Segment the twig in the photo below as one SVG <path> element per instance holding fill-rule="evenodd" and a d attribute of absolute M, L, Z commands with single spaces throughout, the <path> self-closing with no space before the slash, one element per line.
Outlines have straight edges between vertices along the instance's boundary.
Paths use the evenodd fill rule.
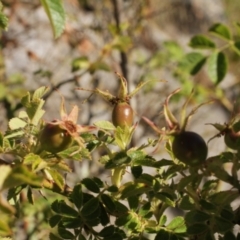
<path fill-rule="evenodd" d="M 64 80 L 60 82 L 54 86 L 52 86 L 49 92 L 44 96 L 44 100 L 47 100 L 55 90 L 66 84 L 73 82 L 77 83 L 77 82 L 79 79 L 81 77 L 88 72 L 88 69 L 86 70 L 85 71 L 80 73 L 80 74 L 73 76 L 73 77 L 66 80 Z"/>
<path fill-rule="evenodd" d="M 112 0 L 113 8 L 113 13 L 116 25 L 117 32 L 120 36 L 121 33 L 120 22 L 120 17 L 118 4 L 118 0 Z M 120 51 L 121 60 L 120 64 L 122 72 L 122 74 L 127 80 L 128 78 L 128 72 L 127 65 L 128 61 L 126 53 L 124 51 Z"/>

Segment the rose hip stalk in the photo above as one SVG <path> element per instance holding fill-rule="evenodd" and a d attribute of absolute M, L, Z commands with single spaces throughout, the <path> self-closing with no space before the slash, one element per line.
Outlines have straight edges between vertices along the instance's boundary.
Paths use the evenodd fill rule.
<path fill-rule="evenodd" d="M 201 104 L 193 109 L 190 114 L 186 116 L 186 108 L 192 96 L 193 92 L 191 94 L 184 104 L 181 111 L 181 119 L 180 124 L 169 109 L 168 102 L 172 96 L 180 91 L 180 89 L 177 89 L 169 95 L 166 99 L 163 107 L 163 111 L 167 125 L 168 129 L 166 130 L 159 129 L 155 124 L 145 117 L 143 118 L 155 131 L 159 133 L 163 136 L 166 136 L 172 148 L 172 152 L 175 158 L 184 163 L 190 166 L 198 166 L 202 164 L 206 160 L 208 151 L 207 145 L 203 139 L 200 135 L 194 132 L 188 131 L 185 130 L 189 120 L 196 111 L 200 107 L 205 104 L 209 103 L 209 102 Z"/>
<path fill-rule="evenodd" d="M 112 121 L 115 127 L 122 127 L 120 128 L 128 127 L 132 127 L 133 123 L 134 113 L 132 108 L 130 104 L 130 100 L 141 88 L 152 80 L 140 83 L 131 93 L 128 93 L 128 89 L 127 80 L 122 76 L 118 73 L 116 73 L 120 80 L 120 85 L 119 92 L 117 96 L 115 96 L 106 91 L 101 91 L 103 90 L 97 89 L 91 90 L 82 88 L 78 88 L 76 89 L 82 90 L 86 90 L 98 94 L 106 100 L 113 105 L 112 117 Z"/>

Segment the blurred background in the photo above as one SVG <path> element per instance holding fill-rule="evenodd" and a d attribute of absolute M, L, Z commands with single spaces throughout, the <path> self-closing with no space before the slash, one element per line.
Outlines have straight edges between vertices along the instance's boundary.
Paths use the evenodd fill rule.
<path fill-rule="evenodd" d="M 28 91 L 33 91 L 42 86 L 48 86 L 50 90 L 46 97 L 44 120 L 50 121 L 59 118 L 59 110 L 61 98 L 56 89 L 66 98 L 68 112 L 75 103 L 80 109 L 79 123 L 84 125 L 93 123 L 99 120 L 106 120 L 111 121 L 112 106 L 101 98 L 86 91 L 75 90 L 77 87 L 106 90 L 113 94 L 117 94 L 119 87 L 119 81 L 115 73 L 116 70 L 127 79 L 130 92 L 134 89 L 139 82 L 150 80 L 165 80 L 166 82 L 157 82 L 147 85 L 135 96 L 131 100 L 131 104 L 135 112 L 135 122 L 140 122 L 134 135 L 132 145 L 139 146 L 150 138 L 157 139 L 157 135 L 146 123 L 141 120 L 141 116 L 146 116 L 157 124 L 161 128 L 166 126 L 162 113 L 162 105 L 167 96 L 174 90 L 181 86 L 182 91 L 171 99 L 170 108 L 179 119 L 180 108 L 194 87 L 195 93 L 188 110 L 199 104 L 214 98 L 214 103 L 201 107 L 188 124 L 188 129 L 197 132 L 207 141 L 218 132 L 206 123 L 227 123 L 233 115 L 239 112 L 239 98 L 240 94 L 239 75 L 240 71 L 239 56 L 228 49 L 224 50 L 225 43 L 211 35 L 208 30 L 214 23 L 222 23 L 230 29 L 236 41 L 240 40 L 238 30 L 235 25 L 240 22 L 240 1 L 220 0 L 106 0 L 99 1 L 93 0 L 73 0 L 63 1 L 66 13 L 66 24 L 64 32 L 58 39 L 54 39 L 50 23 L 39 0 L 2 0 L 4 7 L 4 12 L 9 18 L 8 31 L 1 31 L 0 74 L 0 132 L 6 132 L 8 120 L 17 115 L 21 107 L 20 99 Z M 197 51 L 189 46 L 190 39 L 197 34 L 205 34 L 213 39 L 219 49 L 223 49 L 228 59 L 228 71 L 221 83 L 216 86 L 210 79 L 204 66 L 198 71 L 194 73 L 183 67 L 186 54 Z M 66 177 L 72 184 L 85 177 L 94 176 L 109 179 L 110 172 L 105 172 L 98 160 L 102 152 L 93 152 L 93 161 L 69 162 L 74 173 Z M 31 239 L 36 230 L 34 226 L 44 224 L 44 216 L 48 214 L 49 205 L 42 201 L 34 206 L 26 203 L 25 211 L 28 218 L 29 229 L 33 228 L 26 239 Z M 222 138 L 217 138 L 209 143 L 209 156 L 215 156 L 225 149 Z M 170 159 L 162 143 L 157 149 L 147 148 L 148 154 Z M 46 232 L 40 231 L 36 238 L 45 237 Z M 211 52 L 206 50 L 203 54 L 207 55 Z"/>
<path fill-rule="evenodd" d="M 121 73 L 128 81 L 130 92 L 134 89 L 139 82 L 149 80 L 164 80 L 168 82 L 156 82 L 145 87 L 130 101 L 135 112 L 135 122 L 140 122 L 132 142 L 136 147 L 150 138 L 157 138 L 156 134 L 141 120 L 141 116 L 145 116 L 153 121 L 160 127 L 164 127 L 165 123 L 162 114 L 162 104 L 169 93 L 179 87 L 183 90 L 171 100 L 170 107 L 177 117 L 183 103 L 194 86 L 195 94 L 189 109 L 212 98 L 216 101 L 212 104 L 202 107 L 192 119 L 188 127 L 202 135 L 206 141 L 218 132 L 212 127 L 204 124 L 209 123 L 221 123 L 228 122 L 234 112 L 238 111 L 239 81 L 239 56 L 226 51 L 229 69 L 223 81 L 217 87 L 212 83 L 208 76 L 204 67 L 194 75 L 179 68 L 183 56 L 193 50 L 188 45 L 190 38 L 197 34 L 207 34 L 210 27 L 215 23 L 225 24 L 235 34 L 234 24 L 239 21 L 240 2 L 236 1 L 222 0 L 108 0 L 101 1 L 89 0 L 72 0 L 64 1 L 67 21 L 64 32 L 58 39 L 54 39 L 50 23 L 43 8 L 38 0 L 3 0 L 4 11 L 9 18 L 9 24 L 8 31 L 1 32 L 0 75 L 0 128 L 3 133 L 7 129 L 7 121 L 15 116 L 21 108 L 20 99 L 27 91 L 32 91 L 41 86 L 50 86 L 50 91 L 46 96 L 45 113 L 44 119 L 48 121 L 59 117 L 60 95 L 54 89 L 58 89 L 66 99 L 68 111 L 76 103 L 80 109 L 79 124 L 92 124 L 98 120 L 111 120 L 111 112 L 112 106 L 96 95 L 90 96 L 89 92 L 76 90 L 76 86 L 88 89 L 98 88 L 116 94 L 119 87 L 119 81 L 114 71 Z M 94 152 L 93 162 L 72 163 L 76 178 L 102 174 L 103 170 L 98 162 L 99 154 Z M 224 150 L 223 139 L 218 138 L 210 142 L 209 156 L 216 154 Z M 162 157 L 170 157 L 165 153 L 164 146 L 160 146 L 155 153 Z M 221 48 L 223 43 L 215 39 Z M 155 149 L 149 149 L 150 155 Z"/>

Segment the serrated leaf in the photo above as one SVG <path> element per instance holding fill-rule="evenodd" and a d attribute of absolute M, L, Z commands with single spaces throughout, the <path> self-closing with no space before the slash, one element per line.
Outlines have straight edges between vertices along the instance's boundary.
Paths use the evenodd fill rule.
<path fill-rule="evenodd" d="M 162 239 L 166 240 L 170 240 L 170 233 L 164 230 L 160 230 L 155 237 L 154 240 L 164 240 Z"/>
<path fill-rule="evenodd" d="M 179 217 L 175 217 L 167 226 L 167 230 L 168 229 L 176 233 L 185 233 L 187 229 L 186 224 L 185 226 L 185 221 L 183 217 L 177 216 Z"/>
<path fill-rule="evenodd" d="M 127 184 L 122 186 L 121 198 L 124 199 L 140 194 L 140 195 L 149 192 L 151 188 L 146 185 L 143 183 L 130 183 L 132 184 L 127 183 Z"/>
<path fill-rule="evenodd" d="M 132 166 L 131 168 L 131 172 L 135 178 L 139 178 L 141 175 L 143 171 L 142 166 Z"/>
<path fill-rule="evenodd" d="M 109 224 L 110 220 L 110 218 L 104 206 L 102 205 L 104 204 L 100 204 L 100 213 L 99 220 L 100 218 L 100 223 L 104 226 L 108 224 Z"/>
<path fill-rule="evenodd" d="M 80 209 L 82 207 L 83 199 L 82 187 L 81 184 L 78 184 L 74 186 L 73 191 L 71 194 L 71 198 L 73 201 L 73 202 L 78 209 Z"/>
<path fill-rule="evenodd" d="M 49 240 L 63 240 L 63 239 L 59 237 L 52 233 L 50 233 L 49 236 Z"/>
<path fill-rule="evenodd" d="M 65 181 L 63 177 L 57 170 L 53 169 L 49 169 L 47 170 L 48 172 L 51 176 L 55 184 L 62 190 L 63 190 L 65 185 Z"/>
<path fill-rule="evenodd" d="M 83 207 L 81 211 L 81 213 L 83 216 L 87 216 L 94 212 L 99 206 L 99 202 L 98 198 L 93 198 L 87 202 L 83 205 Z"/>
<path fill-rule="evenodd" d="M 59 37 L 62 33 L 64 29 L 65 25 L 65 14 L 63 6 L 62 0 L 41 0 L 41 2 L 46 12 L 51 24 L 55 38 Z"/>
<path fill-rule="evenodd" d="M 168 205 L 172 207 L 175 207 L 175 203 L 176 204 L 174 200 L 172 200 L 169 194 L 162 192 L 158 192 L 160 193 L 156 193 L 155 196 L 157 198 Z"/>
<path fill-rule="evenodd" d="M 206 224 L 196 223 L 198 224 L 194 224 L 188 227 L 187 232 L 188 234 L 192 235 L 196 235 L 201 234 L 207 231 L 208 231 L 208 226 Z"/>
<path fill-rule="evenodd" d="M 10 129 L 13 130 L 20 129 L 24 128 L 27 124 L 26 122 L 19 118 L 15 117 L 16 118 L 12 118 L 9 122 L 9 124 L 8 124 Z"/>
<path fill-rule="evenodd" d="M 200 53 L 196 52 L 192 52 L 185 55 L 180 61 L 178 66 L 181 71 L 186 72 L 189 74 L 194 75 L 199 71 L 204 64 L 207 58 Z"/>
<path fill-rule="evenodd" d="M 58 224 L 62 218 L 63 217 L 59 215 L 55 215 L 51 217 L 48 222 L 49 222 L 50 227 L 52 227 L 52 228 L 58 225 Z"/>
<path fill-rule="evenodd" d="M 40 177 L 28 170 L 28 168 L 22 165 L 17 165 L 19 166 L 16 166 L 10 171 L 2 185 L 2 189 L 10 188 L 24 184 L 27 184 L 32 185 L 37 187 L 41 187 L 42 183 L 42 178 Z"/>
<path fill-rule="evenodd" d="M 180 180 L 177 186 L 177 190 L 180 192 L 190 183 L 194 182 L 197 178 L 198 177 L 192 174 L 190 175 L 185 177 Z"/>
<path fill-rule="evenodd" d="M 9 19 L 8 18 L 4 13 L 0 12 L 0 28 L 4 30 L 7 30 L 8 28 L 8 23 Z"/>
<path fill-rule="evenodd" d="M 223 218 L 216 216 L 215 215 L 214 219 L 217 229 L 218 232 L 223 233 L 224 233 L 232 229 L 234 225 L 233 223 Z"/>
<path fill-rule="evenodd" d="M 149 212 L 151 208 L 151 206 L 150 202 L 147 202 L 139 209 L 138 214 L 143 217 L 147 215 Z"/>
<path fill-rule="evenodd" d="M 72 61 L 72 72 L 79 71 L 77 70 L 83 69 L 87 69 L 90 65 L 90 61 L 89 63 L 88 57 L 84 56 L 76 58 Z"/>
<path fill-rule="evenodd" d="M 61 225 L 66 228 L 72 229 L 76 229 L 80 227 L 84 224 L 80 217 L 73 218 L 63 217 L 61 220 Z"/>
<path fill-rule="evenodd" d="M 44 100 L 36 97 L 31 99 L 30 93 L 28 92 L 23 98 L 22 96 L 21 102 L 26 109 L 27 114 L 30 120 L 30 123 L 36 126 L 37 126 L 40 119 L 41 119 L 45 112 L 42 108 L 44 104 Z M 35 92 L 36 93 L 37 89 Z M 37 93 L 36 96 L 38 95 Z"/>
<path fill-rule="evenodd" d="M 127 198 L 128 204 L 130 209 L 135 210 L 138 208 L 139 204 L 139 200 L 137 195 L 133 195 L 135 196 L 131 196 Z"/>
<path fill-rule="evenodd" d="M 4 182 L 8 176 L 11 172 L 11 170 L 12 170 L 10 166 L 6 165 L 1 165 L 0 168 L 0 173 L 1 171 L 0 178 L 0 188 L 1 190 L 3 185 L 4 183 Z"/>
<path fill-rule="evenodd" d="M 207 71 L 210 78 L 212 82 L 216 85 L 220 83 L 223 79 L 225 76 L 227 72 L 227 65 L 228 65 L 226 57 L 222 52 L 215 52 L 208 58 L 207 65 Z"/>
<path fill-rule="evenodd" d="M 78 212 L 73 208 L 68 205 L 62 200 L 59 201 L 57 200 L 53 202 L 51 206 L 52 210 L 59 214 L 60 215 L 66 217 L 74 218 L 78 216 Z"/>
<path fill-rule="evenodd" d="M 58 230 L 59 235 L 64 239 L 75 239 L 75 238 L 74 234 L 62 227 L 59 227 Z"/>
<path fill-rule="evenodd" d="M 35 99 L 39 99 L 43 97 L 49 90 L 49 87 L 41 86 L 43 87 L 41 87 L 34 91 L 32 98 L 34 100 Z"/>
<path fill-rule="evenodd" d="M 230 31 L 227 26 L 224 25 L 220 23 L 217 23 L 213 25 L 209 30 L 212 34 L 213 33 L 219 37 L 220 37 L 227 40 L 231 40 L 231 35 Z"/>
<path fill-rule="evenodd" d="M 198 36 L 194 36 L 190 41 L 189 46 L 193 48 L 202 49 L 216 48 L 215 47 L 215 43 L 212 41 L 207 37 L 203 35 L 196 35 Z"/>
<path fill-rule="evenodd" d="M 107 188 L 108 193 L 109 192 L 114 192 L 112 193 L 117 192 L 119 191 L 119 190 L 117 186 L 113 185 Z"/>
<path fill-rule="evenodd" d="M 99 232 L 99 236 L 104 237 L 104 238 L 107 237 L 112 236 L 115 230 L 115 227 L 113 225 L 109 225 L 111 226 L 108 226 L 104 228 Z"/>
<path fill-rule="evenodd" d="M 110 196 L 106 194 L 102 194 L 101 197 L 101 199 L 103 203 L 109 212 L 112 213 L 116 210 L 116 206 L 114 202 Z"/>
<path fill-rule="evenodd" d="M 209 197 L 209 200 L 212 204 L 217 205 L 223 206 L 228 205 L 233 202 L 233 201 L 239 197 L 239 193 L 236 191 L 226 190 L 228 191 L 224 191 L 218 192 L 214 194 Z"/>
<path fill-rule="evenodd" d="M 111 122 L 102 120 L 100 121 L 98 121 L 94 123 L 95 126 L 102 129 L 107 130 L 113 130 L 117 129 L 115 127 Z"/>
<path fill-rule="evenodd" d="M 81 183 L 89 190 L 95 193 L 99 193 L 100 192 L 100 188 L 98 186 L 93 180 L 89 178 L 86 178 L 82 180 Z"/>
<path fill-rule="evenodd" d="M 204 222 L 210 219 L 212 217 L 209 214 L 202 211 L 197 210 L 193 210 L 193 211 L 188 212 L 185 217 L 186 222 L 187 222 L 191 224 L 199 222 Z"/>

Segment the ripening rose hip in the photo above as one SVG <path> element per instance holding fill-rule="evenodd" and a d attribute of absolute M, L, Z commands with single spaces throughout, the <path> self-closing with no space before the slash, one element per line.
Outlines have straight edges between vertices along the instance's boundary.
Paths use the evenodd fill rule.
<path fill-rule="evenodd" d="M 115 127 L 119 126 L 121 127 L 128 126 L 132 126 L 133 122 L 133 110 L 131 106 L 128 103 L 124 102 L 120 102 L 115 105 L 112 112 L 112 121 Z"/>
<path fill-rule="evenodd" d="M 47 124 L 43 129 L 41 133 L 39 141 L 40 141 L 41 147 L 43 150 L 48 151 L 52 153 L 56 153 L 64 150 L 71 145 L 72 141 L 72 137 L 66 130 L 62 128 L 58 125 Z"/>
<path fill-rule="evenodd" d="M 175 157 L 180 161 L 188 165 L 193 166 L 197 166 L 204 162 L 206 160 L 208 151 L 207 145 L 201 136 L 194 132 L 187 131 L 183 131 L 175 135 L 172 144 L 172 151 Z"/>

